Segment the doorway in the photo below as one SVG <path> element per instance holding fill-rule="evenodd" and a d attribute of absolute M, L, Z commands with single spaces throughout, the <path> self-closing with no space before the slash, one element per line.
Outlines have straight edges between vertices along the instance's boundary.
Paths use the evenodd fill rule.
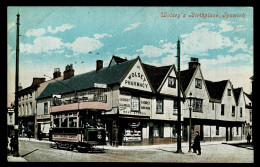
<path fill-rule="evenodd" d="M 153 125 L 152 127 L 149 127 L 149 144 L 153 144 L 154 142 L 153 133 L 154 129 Z"/>
<path fill-rule="evenodd" d="M 204 141 L 204 134 L 203 125 L 200 125 L 200 140 L 203 141 Z"/>

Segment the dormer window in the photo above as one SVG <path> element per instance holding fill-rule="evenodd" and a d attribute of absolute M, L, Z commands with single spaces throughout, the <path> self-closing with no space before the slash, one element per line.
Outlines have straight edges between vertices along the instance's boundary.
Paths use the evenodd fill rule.
<path fill-rule="evenodd" d="M 202 87 L 202 80 L 197 78 L 195 78 L 195 88 L 197 88 L 201 89 Z"/>
<path fill-rule="evenodd" d="M 228 96 L 231 96 L 231 89 L 228 89 Z"/>
<path fill-rule="evenodd" d="M 168 87 L 175 88 L 176 88 L 176 78 L 169 76 L 168 79 Z"/>

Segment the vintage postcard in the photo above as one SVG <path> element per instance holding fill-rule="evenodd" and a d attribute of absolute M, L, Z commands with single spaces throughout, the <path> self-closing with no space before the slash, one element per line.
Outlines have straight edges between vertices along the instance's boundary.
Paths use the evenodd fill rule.
<path fill-rule="evenodd" d="M 237 163 L 254 163 L 254 139 L 252 123 L 252 94 L 254 45 L 253 40 L 253 7 L 166 7 L 80 6 L 69 7 L 49 6 L 9 6 L 7 10 L 7 31 L 8 105 L 7 119 L 8 127 L 8 161 L 50 162 L 151 162 L 174 163 L 178 162 Z"/>

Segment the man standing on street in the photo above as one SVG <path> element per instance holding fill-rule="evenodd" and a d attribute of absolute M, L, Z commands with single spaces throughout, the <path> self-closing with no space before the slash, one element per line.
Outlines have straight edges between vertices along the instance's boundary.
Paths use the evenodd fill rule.
<path fill-rule="evenodd" d="M 193 152 L 193 153 L 197 153 L 197 149 L 198 150 L 198 154 L 196 155 L 201 155 L 200 139 L 199 133 L 200 132 L 196 131 L 196 135 L 194 139 Z"/>

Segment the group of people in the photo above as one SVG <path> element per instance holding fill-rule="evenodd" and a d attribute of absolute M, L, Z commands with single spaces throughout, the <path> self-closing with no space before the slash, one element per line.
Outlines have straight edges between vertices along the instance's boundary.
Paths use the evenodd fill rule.
<path fill-rule="evenodd" d="M 198 150 L 198 154 L 196 155 L 201 155 L 201 151 L 200 140 L 199 132 L 197 131 L 196 130 L 196 135 L 194 139 L 193 148 L 193 153 L 197 153 Z M 248 132 L 247 139 L 247 143 L 250 144 L 251 138 L 251 136 Z"/>

